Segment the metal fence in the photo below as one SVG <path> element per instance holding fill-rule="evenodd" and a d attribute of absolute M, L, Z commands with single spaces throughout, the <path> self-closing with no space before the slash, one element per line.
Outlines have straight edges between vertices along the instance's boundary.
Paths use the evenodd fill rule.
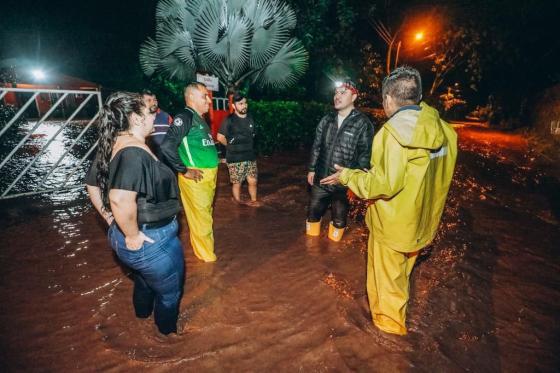
<path fill-rule="evenodd" d="M 228 98 L 214 97 L 213 100 L 213 109 L 216 110 L 221 110 L 225 111 L 229 110 L 229 100 Z"/>
<path fill-rule="evenodd" d="M 16 108 L 15 114 L 5 124 L 0 130 L 0 143 L 7 153 L 0 162 L 0 173 L 3 183 L 0 189 L 0 199 L 5 199 L 17 197 L 71 189 L 83 186 L 82 180 L 75 177 L 77 171 L 85 167 L 84 162 L 97 147 L 97 141 L 87 144 L 85 151 L 78 157 L 73 156 L 72 161 L 68 163 L 68 155 L 76 146 L 98 118 L 102 103 L 101 93 L 97 91 L 43 89 L 29 89 L 0 87 L 0 104 L 8 95 L 19 98 L 20 103 Z M 86 125 L 76 133 L 71 135 L 64 147 L 45 167 L 33 167 L 45 154 L 69 124 L 76 123 L 75 118 L 79 115 L 87 119 L 79 123 Z M 62 112 L 63 118 L 54 126 L 54 130 L 39 148 L 34 144 L 35 151 L 29 156 L 17 159 L 14 156 L 25 147 L 29 147 L 29 139 L 36 135 L 36 131 L 43 125 L 49 121 L 55 111 Z M 37 113 L 39 118 L 20 134 L 13 131 L 33 103 L 37 103 Z M 51 101 L 47 111 L 42 115 L 37 101 L 42 95 L 47 95 Z M 5 171 L 10 165 L 14 166 L 15 161 L 17 167 L 11 167 L 10 173 Z M 95 108 L 88 115 L 86 108 Z M 59 176 L 53 180 L 52 175 L 58 172 Z M 26 178 L 34 182 L 25 182 L 21 185 Z M 65 159 L 64 168 L 59 167 Z M 69 108 L 68 101 L 74 103 Z M 28 177 L 32 169 L 34 175 Z M 18 135 L 23 136 L 20 140 Z"/>

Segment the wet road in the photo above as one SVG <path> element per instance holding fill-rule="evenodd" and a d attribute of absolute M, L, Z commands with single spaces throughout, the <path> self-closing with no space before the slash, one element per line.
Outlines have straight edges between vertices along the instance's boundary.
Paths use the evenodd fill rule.
<path fill-rule="evenodd" d="M 326 224 L 321 238 L 307 238 L 303 233 L 307 199 L 305 153 L 287 154 L 260 160 L 260 193 L 267 206 L 257 209 L 231 205 L 226 168 L 221 168 L 215 214 L 216 264 L 197 262 L 188 243 L 186 224 L 182 216 L 181 238 L 185 246 L 187 273 L 185 295 L 181 304 L 180 335 L 165 338 L 155 336 L 152 320 L 135 320 L 131 306 L 132 283 L 125 268 L 119 266 L 106 242 L 105 228 L 81 192 L 41 198 L 11 200 L 1 203 L 0 260 L 0 363 L 3 371 L 127 371 L 134 369 L 157 372 L 180 371 L 310 371 L 317 372 L 374 371 L 557 371 L 560 367 L 560 328 L 555 321 L 560 311 L 559 208 L 558 180 L 552 177 L 527 150 L 524 138 L 480 129 L 460 129 L 461 154 L 441 229 L 435 243 L 424 251 L 414 271 L 408 320 L 410 332 L 406 337 L 389 336 L 377 331 L 370 322 L 365 295 L 366 230 L 360 220 L 359 205 L 347 236 L 338 245 L 326 239 Z"/>

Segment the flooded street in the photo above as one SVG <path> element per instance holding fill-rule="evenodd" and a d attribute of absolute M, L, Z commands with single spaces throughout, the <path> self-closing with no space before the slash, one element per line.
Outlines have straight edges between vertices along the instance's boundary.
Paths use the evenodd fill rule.
<path fill-rule="evenodd" d="M 135 319 L 131 303 L 132 285 L 127 269 L 120 266 L 106 241 L 105 226 L 87 200 L 83 191 L 2 201 L 0 240 L 0 366 L 4 372 L 38 371 L 53 372 L 128 371 L 132 369 L 157 372 L 244 372 L 285 371 L 324 372 L 465 371 L 488 372 L 558 371 L 560 367 L 560 326 L 555 322 L 560 312 L 560 194 L 558 180 L 529 152 L 522 136 L 466 127 L 459 130 L 461 151 L 438 238 L 431 246 L 424 250 L 413 272 L 408 320 L 409 333 L 405 338 L 381 333 L 371 323 L 365 289 L 367 231 L 357 205 L 348 233 L 340 244 L 327 240 L 325 223 L 320 238 L 305 237 L 304 228 L 308 195 L 305 181 L 307 152 L 284 154 L 259 160 L 260 195 L 266 206 L 257 209 L 231 204 L 226 165 L 221 165 L 214 217 L 217 263 L 203 263 L 196 259 L 188 242 L 188 228 L 182 214 L 180 235 L 186 254 L 187 278 L 181 308 L 178 336 L 157 337 L 152 320 Z"/>

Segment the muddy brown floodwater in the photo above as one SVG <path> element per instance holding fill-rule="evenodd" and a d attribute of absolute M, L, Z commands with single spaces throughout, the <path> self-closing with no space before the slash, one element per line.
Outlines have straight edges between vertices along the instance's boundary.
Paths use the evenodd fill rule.
<path fill-rule="evenodd" d="M 463 371 L 490 372 L 558 371 L 560 367 L 560 273 L 559 184 L 528 151 L 523 137 L 483 129 L 460 129 L 461 154 L 440 232 L 434 244 L 424 250 L 413 273 L 408 322 L 410 334 L 403 338 L 380 333 L 371 325 L 365 292 L 366 230 L 358 213 L 342 243 L 331 243 L 326 237 L 326 225 L 320 238 L 309 238 L 304 235 L 305 210 L 308 197 L 305 179 L 307 153 L 284 154 L 260 160 L 260 193 L 266 205 L 258 209 L 231 205 L 226 169 L 221 167 L 215 210 L 216 263 L 208 264 L 195 260 L 188 242 L 184 216 L 180 234 L 186 254 L 187 277 L 180 317 L 180 335 L 164 338 L 155 335 L 152 321 L 135 319 L 131 306 L 132 283 L 106 243 L 104 227 L 82 192 L 1 202 L 0 259 L 0 362 L 3 372 L 19 371 L 74 372 L 143 370 L 156 372 L 209 371 L 215 372 L 282 371 L 328 372 Z"/>

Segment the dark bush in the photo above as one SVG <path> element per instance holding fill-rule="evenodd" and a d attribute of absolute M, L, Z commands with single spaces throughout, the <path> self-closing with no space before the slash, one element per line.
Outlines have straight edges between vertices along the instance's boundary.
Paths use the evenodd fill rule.
<path fill-rule="evenodd" d="M 4 127 L 16 114 L 18 110 L 15 106 L 11 105 L 7 105 L 0 102 L 0 130 L 4 128 Z M 26 122 L 25 115 L 19 117 L 17 121 L 11 126 L 10 132 L 17 130 L 19 125 Z"/>
<path fill-rule="evenodd" d="M 15 106 L 9 105 L 0 104 L 0 125 L 2 126 L 12 119 L 16 112 Z"/>
<path fill-rule="evenodd" d="M 269 155 L 278 150 L 289 150 L 311 145 L 314 139 L 315 130 L 320 120 L 328 111 L 333 109 L 331 105 L 315 102 L 277 101 L 250 101 L 249 110 L 252 114 L 256 124 L 257 137 L 256 146 L 259 154 Z"/>

